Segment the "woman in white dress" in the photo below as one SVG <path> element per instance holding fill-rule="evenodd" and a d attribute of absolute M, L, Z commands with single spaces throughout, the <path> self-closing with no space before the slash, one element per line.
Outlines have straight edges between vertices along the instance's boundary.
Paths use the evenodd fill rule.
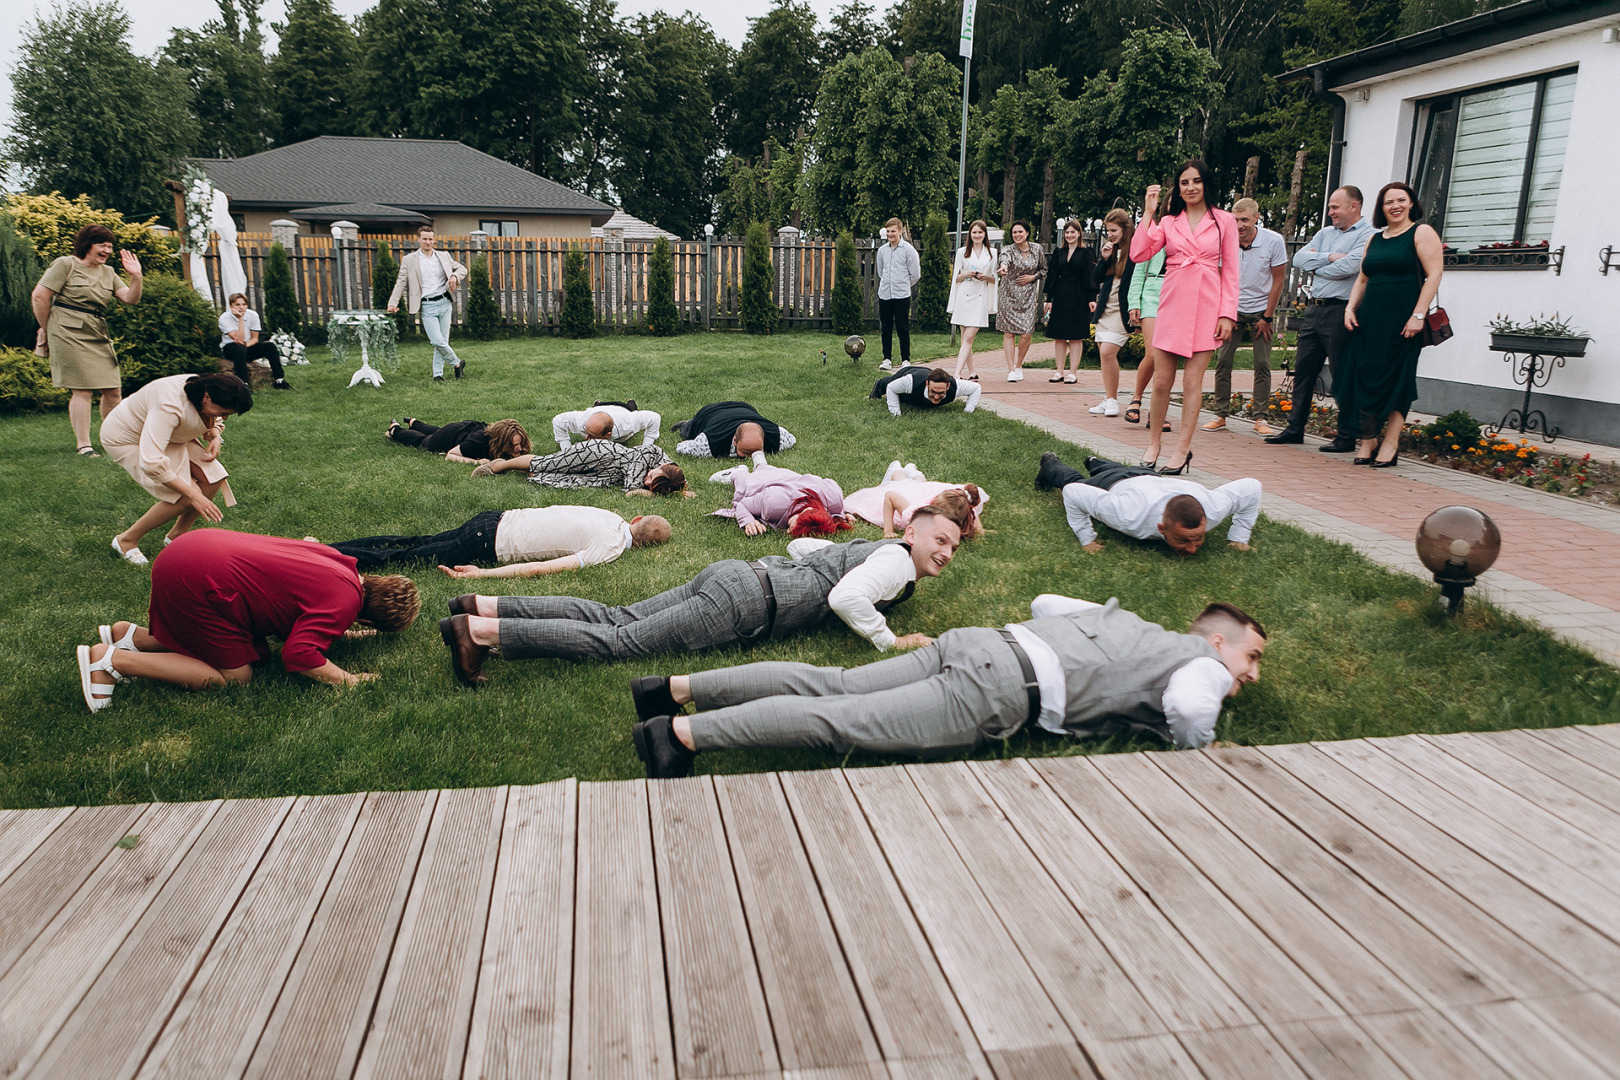
<path fill-rule="evenodd" d="M 947 309 L 951 316 L 951 323 L 961 329 L 962 342 L 954 375 L 958 379 L 980 380 L 974 364 L 973 342 L 978 330 L 989 325 L 989 316 L 997 312 L 997 289 L 995 271 L 995 256 L 988 244 L 988 229 L 984 220 L 974 220 L 969 227 L 967 240 L 956 255 L 951 291 Z"/>

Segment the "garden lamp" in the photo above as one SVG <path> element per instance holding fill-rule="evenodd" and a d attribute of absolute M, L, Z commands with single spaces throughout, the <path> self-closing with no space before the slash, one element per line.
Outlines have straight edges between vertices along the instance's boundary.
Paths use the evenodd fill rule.
<path fill-rule="evenodd" d="M 1474 585 L 1478 576 L 1493 565 L 1501 550 L 1501 535 L 1492 518 L 1472 507 L 1453 505 L 1437 509 L 1423 520 L 1416 537 L 1416 550 L 1419 558 L 1441 586 L 1442 596 L 1448 601 L 1448 615 L 1455 616 L 1461 609 L 1466 588 Z"/>
<path fill-rule="evenodd" d="M 844 351 L 851 357 L 852 361 L 858 361 L 866 349 L 866 341 L 859 335 L 851 335 L 844 341 Z"/>

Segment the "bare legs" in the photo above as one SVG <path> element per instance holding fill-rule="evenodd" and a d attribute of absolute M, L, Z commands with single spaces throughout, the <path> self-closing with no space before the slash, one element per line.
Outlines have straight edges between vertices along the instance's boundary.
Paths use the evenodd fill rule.
<path fill-rule="evenodd" d="M 1004 332 L 1003 339 L 1004 358 L 1009 372 L 1021 371 L 1023 363 L 1031 344 L 1031 333 L 1019 335 Z"/>
<path fill-rule="evenodd" d="M 168 539 L 176 539 L 194 526 L 199 516 L 199 511 L 183 494 L 175 503 L 157 502 L 134 523 L 115 538 L 120 548 L 125 551 L 136 548 L 143 537 L 160 526 L 174 521 L 168 533 Z M 192 478 L 206 497 L 211 500 L 215 497 L 222 482 L 206 482 L 198 465 L 192 464 Z"/>
<path fill-rule="evenodd" d="M 1055 378 L 1051 381 L 1060 381 L 1067 371 L 1076 376 L 1081 369 L 1084 352 L 1085 340 L 1072 340 L 1054 339 L 1054 356 Z M 1072 354 L 1073 365 L 1071 370 L 1069 363 Z M 1065 381 L 1073 382 L 1075 378 L 1071 377 Z"/>
<path fill-rule="evenodd" d="M 150 678 L 196 690 L 225 685 L 229 683 L 246 684 L 251 678 L 251 667 L 246 665 L 230 669 L 217 669 L 200 660 L 164 650 L 145 628 L 137 628 L 133 641 L 137 651 L 113 650 L 112 665 L 120 675 Z M 99 643 L 90 647 L 91 663 L 99 662 L 109 650 L 108 646 Z M 113 684 L 113 677 L 102 671 L 92 671 L 91 681 L 103 685 Z M 114 624 L 115 636 L 119 627 L 128 627 L 128 622 Z"/>
<path fill-rule="evenodd" d="M 954 377 L 960 381 L 964 376 L 964 372 L 968 377 L 976 374 L 973 345 L 977 332 L 980 328 L 976 326 L 960 326 L 962 341 L 958 356 Z"/>
<path fill-rule="evenodd" d="M 1118 361 L 1119 346 L 1104 342 L 1099 342 L 1098 346 L 1104 385 L 1105 400 L 1117 400 L 1120 380 L 1120 369 Z M 1080 367 L 1077 360 L 1076 371 Z"/>
<path fill-rule="evenodd" d="M 100 394 L 100 415 L 104 423 L 109 412 L 121 402 L 121 388 L 114 387 L 99 390 L 79 389 L 72 390 L 68 408 L 70 421 L 77 448 L 91 447 L 90 422 L 93 395 Z"/>
<path fill-rule="evenodd" d="M 1156 361 L 1156 353 L 1152 345 L 1152 336 L 1155 319 L 1151 317 L 1141 318 L 1141 324 L 1144 343 L 1144 354 L 1136 373 L 1134 391 L 1131 402 L 1141 402 L 1151 381 Z M 1158 442 L 1155 438 L 1150 445 L 1149 460 L 1156 457 Z"/>
<path fill-rule="evenodd" d="M 1214 350 L 1204 350 L 1186 358 L 1183 376 L 1183 401 L 1181 415 L 1181 430 L 1173 459 L 1165 464 L 1172 467 L 1182 464 L 1191 452 L 1191 441 L 1201 403 L 1203 379 Z M 1145 460 L 1158 461 L 1160 454 L 1160 437 L 1162 425 L 1168 413 L 1171 392 L 1174 385 L 1179 357 L 1161 353 L 1155 361 L 1152 377 L 1153 396 L 1150 414 L 1149 445 Z"/>
<path fill-rule="evenodd" d="M 1381 439 L 1377 436 L 1358 439 L 1355 454 L 1357 458 L 1373 457 L 1381 461 L 1391 461 L 1398 455 L 1400 438 L 1406 415 L 1397 410 L 1392 410 L 1386 419 Z"/>

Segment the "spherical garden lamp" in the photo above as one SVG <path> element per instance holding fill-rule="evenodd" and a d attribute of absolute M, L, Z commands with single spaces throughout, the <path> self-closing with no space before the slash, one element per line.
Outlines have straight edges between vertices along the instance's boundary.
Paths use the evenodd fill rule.
<path fill-rule="evenodd" d="M 1421 524 L 1416 537 L 1416 550 L 1419 558 L 1441 586 L 1442 595 L 1448 602 L 1448 615 L 1455 616 L 1462 607 L 1465 589 L 1475 584 L 1478 575 L 1491 567 L 1500 553 L 1501 535 L 1493 520 L 1481 511 L 1467 506 L 1454 505 L 1440 508 L 1430 514 Z"/>
<path fill-rule="evenodd" d="M 866 346 L 864 338 L 859 335 L 851 335 L 844 341 L 844 349 L 846 353 L 852 360 L 857 361 L 864 353 Z"/>

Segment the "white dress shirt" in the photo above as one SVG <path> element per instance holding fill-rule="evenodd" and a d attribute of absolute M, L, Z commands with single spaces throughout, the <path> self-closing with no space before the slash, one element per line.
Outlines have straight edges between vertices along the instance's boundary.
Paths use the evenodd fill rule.
<path fill-rule="evenodd" d="M 675 449 L 677 453 L 690 456 L 707 457 L 712 456 L 706 433 L 699 433 L 695 438 L 678 442 Z M 786 451 L 796 444 L 796 438 L 785 428 L 779 426 L 779 451 Z M 733 457 L 738 456 L 734 443 L 726 456 Z"/>
<path fill-rule="evenodd" d="M 557 414 L 552 421 L 553 435 L 560 449 L 567 449 L 571 443 L 571 436 L 585 437 L 587 418 L 597 413 L 605 413 L 612 417 L 612 431 L 609 438 L 621 443 L 639 432 L 644 434 L 640 445 L 651 445 L 660 437 L 661 414 L 648 410 L 632 411 L 618 405 L 602 405 L 583 410 Z"/>
<path fill-rule="evenodd" d="M 897 636 L 889 629 L 884 615 L 875 608 L 876 603 L 891 600 L 916 580 L 916 570 L 909 550 L 902 544 L 890 544 L 882 547 L 846 574 L 829 593 L 828 602 L 832 611 L 854 631 L 882 651 L 892 648 Z M 788 555 L 797 560 L 834 542 L 823 538 L 801 537 L 789 543 Z"/>
<path fill-rule="evenodd" d="M 916 375 L 904 375 L 887 383 L 885 394 L 889 412 L 896 417 L 901 416 L 900 396 L 914 391 Z M 981 388 L 979 383 L 966 380 L 957 380 L 957 399 L 964 402 L 964 412 L 973 413 L 979 402 Z"/>
<path fill-rule="evenodd" d="M 497 560 L 501 563 L 543 561 L 572 555 L 578 558 L 580 568 L 612 562 L 632 546 L 633 540 L 629 524 L 618 514 L 610 510 L 584 506 L 557 505 L 548 507 L 514 509 L 504 512 L 497 526 L 495 544 Z"/>
<path fill-rule="evenodd" d="M 448 291 L 449 283 L 444 268 L 437 256 L 437 251 L 429 255 L 422 255 L 419 250 L 418 266 L 423 298 L 434 297 Z"/>
<path fill-rule="evenodd" d="M 1203 748 L 1213 742 L 1217 719 L 1235 680 L 1224 664 L 1212 657 L 1196 657 L 1173 672 L 1160 702 L 1175 746 L 1180 749 Z M 1066 683 L 1060 658 L 1046 642 L 1020 624 L 1009 624 L 1008 628 L 1028 654 L 1036 675 L 1042 703 L 1038 721 L 1043 728 L 1058 734 L 1067 734 L 1062 723 L 1067 700 Z M 1055 617 L 1102 606 L 1086 600 L 1053 594 L 1041 594 L 1031 604 L 1031 618 Z M 1060 703 L 1056 709 L 1048 709 L 1048 700 Z"/>
<path fill-rule="evenodd" d="M 1163 539 L 1157 528 L 1162 521 L 1166 504 L 1176 495 L 1186 494 L 1195 497 L 1204 508 L 1207 529 L 1213 529 L 1230 515 L 1233 521 L 1228 534 L 1230 542 L 1247 543 L 1261 511 L 1262 483 L 1253 477 L 1236 480 L 1212 490 L 1191 480 L 1162 476 L 1138 476 L 1120 481 L 1107 491 L 1078 481 L 1064 486 L 1062 495 L 1068 522 L 1082 546 L 1096 540 L 1093 517 L 1122 533 L 1140 540 Z"/>

